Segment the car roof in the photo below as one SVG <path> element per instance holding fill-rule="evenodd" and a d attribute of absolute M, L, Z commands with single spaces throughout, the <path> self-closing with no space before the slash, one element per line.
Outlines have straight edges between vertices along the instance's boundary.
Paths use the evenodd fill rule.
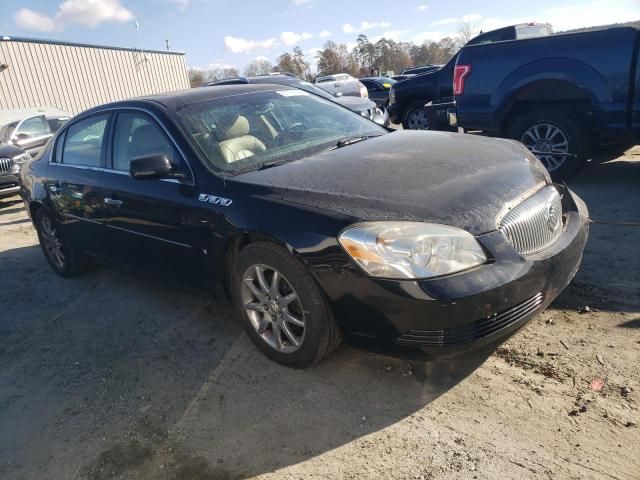
<path fill-rule="evenodd" d="M 22 109 L 6 110 L 0 111 L 0 126 L 15 122 L 31 116 L 44 115 L 47 119 L 56 118 L 68 118 L 72 116 L 68 113 L 55 107 L 47 107 Z"/>
<path fill-rule="evenodd" d="M 270 84 L 235 84 L 233 85 L 219 85 L 214 88 L 210 87 L 202 87 L 176 91 L 140 97 L 106 104 L 95 107 L 83 113 L 83 114 L 95 112 L 109 108 L 125 108 L 128 106 L 137 106 L 144 104 L 153 107 L 163 107 L 168 110 L 174 110 L 184 105 L 205 101 L 264 91 L 272 91 L 285 90 L 293 88 L 282 85 Z"/>

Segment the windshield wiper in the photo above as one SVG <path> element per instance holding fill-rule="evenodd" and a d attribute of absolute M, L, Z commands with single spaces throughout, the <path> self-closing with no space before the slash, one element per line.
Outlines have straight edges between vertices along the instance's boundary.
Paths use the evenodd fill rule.
<path fill-rule="evenodd" d="M 282 160 L 275 160 L 261 164 L 257 169 L 258 170 L 262 170 L 280 165 L 287 163 L 292 160 L 289 159 L 285 160 L 280 159 Z"/>
<path fill-rule="evenodd" d="M 369 138 L 381 136 L 379 133 L 375 135 L 367 135 L 351 137 L 344 138 L 340 140 L 334 145 L 328 148 L 327 151 L 334 150 L 340 148 L 360 142 L 369 139 Z"/>

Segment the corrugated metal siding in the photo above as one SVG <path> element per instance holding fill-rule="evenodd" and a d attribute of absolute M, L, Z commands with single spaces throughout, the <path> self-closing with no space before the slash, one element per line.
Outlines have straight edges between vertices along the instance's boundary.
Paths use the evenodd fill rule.
<path fill-rule="evenodd" d="M 104 103 L 145 95 L 189 88 L 189 83 L 184 54 L 175 53 L 143 52 L 136 50 L 116 49 L 37 42 L 2 40 L 0 44 L 0 64 L 7 64 L 8 68 L 0 72 L 0 110 L 49 106 L 53 106 L 74 114 Z"/>

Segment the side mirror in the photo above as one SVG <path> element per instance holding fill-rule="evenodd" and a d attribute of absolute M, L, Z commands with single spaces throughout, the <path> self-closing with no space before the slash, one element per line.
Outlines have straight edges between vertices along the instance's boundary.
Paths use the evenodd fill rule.
<path fill-rule="evenodd" d="M 131 177 L 137 180 L 148 180 L 168 178 L 173 177 L 172 172 L 172 165 L 168 157 L 163 154 L 152 154 L 131 159 L 129 172 Z"/>
<path fill-rule="evenodd" d="M 14 136 L 11 140 L 11 141 L 14 145 L 19 147 L 25 145 L 31 138 L 30 134 L 24 133 L 18 133 L 18 134 Z"/>

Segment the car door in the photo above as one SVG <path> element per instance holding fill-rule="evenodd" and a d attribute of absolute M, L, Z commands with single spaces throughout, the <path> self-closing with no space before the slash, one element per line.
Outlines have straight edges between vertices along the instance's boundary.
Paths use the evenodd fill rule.
<path fill-rule="evenodd" d="M 26 118 L 19 122 L 12 136 L 12 143 L 22 149 L 25 150 L 33 156 L 37 155 L 51 137 L 52 135 L 47 121 L 44 115 L 39 115 Z"/>
<path fill-rule="evenodd" d="M 366 87 L 369 95 L 369 99 L 375 102 L 377 106 L 383 105 L 388 97 L 388 94 L 380 85 L 373 81 L 369 80 L 360 80 Z"/>
<path fill-rule="evenodd" d="M 121 110 L 116 113 L 109 156 L 110 166 L 105 170 L 101 185 L 101 193 L 106 210 L 105 222 L 107 226 L 110 258 L 118 264 L 153 275 L 159 275 L 182 284 L 198 283 L 202 273 L 197 235 L 197 222 L 192 213 L 197 202 L 193 175 L 185 159 L 160 123 L 148 113 L 138 110 Z M 129 175 L 129 163 L 134 158 L 158 154 L 166 155 L 171 161 L 175 170 L 185 174 L 185 180 L 170 179 L 136 180 Z"/>
<path fill-rule="evenodd" d="M 104 256 L 102 215 L 103 203 L 98 191 L 106 159 L 106 140 L 110 117 L 109 113 L 102 113 L 83 118 L 66 127 L 56 139 L 54 150 L 47 172 L 47 178 L 45 185 L 48 200 L 63 225 L 63 229 L 72 237 L 75 244 L 81 249 L 96 256 Z"/>

